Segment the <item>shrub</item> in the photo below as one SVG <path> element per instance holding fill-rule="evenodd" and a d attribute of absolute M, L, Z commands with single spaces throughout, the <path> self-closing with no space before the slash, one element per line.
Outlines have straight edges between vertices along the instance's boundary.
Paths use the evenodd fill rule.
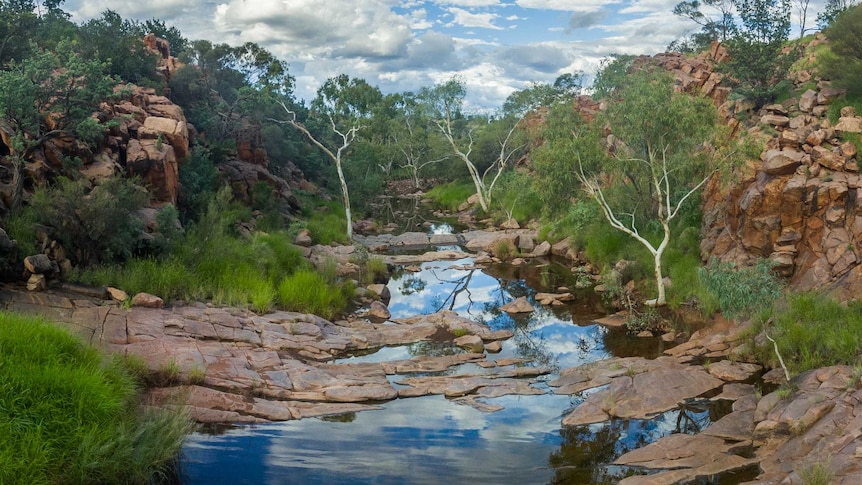
<path fill-rule="evenodd" d="M 187 416 L 175 411 L 156 410 L 144 411 L 139 406 L 139 389 L 134 377 L 134 366 L 127 366 L 121 358 L 104 359 L 98 352 L 57 327 L 35 318 L 0 312 L 0 354 L 3 358 L 0 368 L 0 460 L 0 483 L 150 483 L 154 475 L 166 473 L 180 449 L 184 437 L 192 428 Z"/>
<path fill-rule="evenodd" d="M 818 58 L 821 74 L 834 82 L 836 86 L 847 89 L 850 96 L 855 97 L 862 96 L 862 89 L 858 81 L 862 75 L 862 53 L 860 53 L 858 40 L 862 34 L 862 8 L 856 7 L 847 10 L 836 17 L 826 30 L 826 34 L 830 41 L 830 49 Z"/>
<path fill-rule="evenodd" d="M 719 307 L 722 313 L 729 318 L 748 316 L 762 309 L 770 307 L 782 294 L 783 284 L 773 272 L 774 263 L 768 260 L 761 259 L 753 267 L 737 269 L 732 263 L 720 263 L 713 259 L 709 266 L 698 269 L 698 277 L 707 289 L 717 296 Z"/>
<path fill-rule="evenodd" d="M 61 178 L 57 187 L 36 190 L 29 208 L 37 222 L 56 229 L 56 236 L 61 242 L 72 260 L 81 264 L 122 261 L 128 258 L 139 245 L 140 237 L 143 226 L 140 217 L 135 214 L 148 200 L 147 193 L 132 180 L 113 176 L 89 191 L 85 181 L 77 181 Z"/>
<path fill-rule="evenodd" d="M 492 245 L 491 251 L 493 255 L 503 261 L 508 261 L 514 258 L 518 253 L 518 248 L 509 240 L 498 240 Z"/>

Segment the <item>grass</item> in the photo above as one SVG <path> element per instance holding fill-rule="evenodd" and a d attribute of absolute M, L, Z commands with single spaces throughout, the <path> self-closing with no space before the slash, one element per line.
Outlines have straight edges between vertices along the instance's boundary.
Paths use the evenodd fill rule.
<path fill-rule="evenodd" d="M 833 101 L 829 106 L 827 114 L 828 119 L 833 123 L 833 126 L 839 122 L 841 109 L 846 106 L 851 106 L 855 108 L 858 115 L 862 115 L 862 98 L 841 98 Z"/>
<path fill-rule="evenodd" d="M 132 294 L 142 291 L 158 295 L 167 300 L 211 301 L 216 304 L 251 308 L 259 312 L 265 312 L 280 304 L 291 309 L 307 311 L 321 309 L 320 315 L 329 318 L 343 310 L 349 295 L 335 277 L 335 268 L 312 289 L 321 291 L 322 300 L 336 294 L 341 296 L 332 299 L 333 305 L 325 307 L 308 303 L 314 299 L 306 296 L 295 302 L 290 301 L 282 287 L 290 287 L 295 273 L 312 271 L 310 263 L 302 257 L 301 249 L 293 245 L 288 232 L 255 233 L 248 237 L 242 237 L 232 232 L 233 224 L 208 214 L 201 223 L 193 227 L 176 242 L 167 256 L 133 258 L 124 264 L 90 268 L 77 272 L 75 279 L 88 284 L 119 287 Z M 368 261 L 379 271 L 382 261 L 371 263 L 372 259 Z"/>
<path fill-rule="evenodd" d="M 862 303 L 852 302 L 845 306 L 826 297 L 809 293 L 789 295 L 787 305 L 774 313 L 772 326 L 769 330 L 771 336 L 777 341 L 780 351 L 790 372 L 794 374 L 812 369 L 839 364 L 855 366 L 859 364 L 862 345 Z M 772 345 L 769 341 L 755 350 L 758 360 L 762 362 L 777 365 Z"/>
<path fill-rule="evenodd" d="M 326 201 L 320 198 L 307 195 L 300 196 L 303 220 L 298 226 L 307 228 L 311 234 L 312 242 L 316 244 L 328 245 L 334 242 L 345 244 L 349 244 L 346 231 L 346 216 L 342 204 L 337 201 Z"/>
<path fill-rule="evenodd" d="M 150 483 L 154 478 L 168 473 L 186 435 L 192 428 L 187 416 L 173 411 L 143 411 L 139 405 L 140 389 L 134 365 L 120 358 L 107 358 L 63 330 L 35 318 L 6 313 L 0 313 L 0 421 L 0 484 Z"/>
<path fill-rule="evenodd" d="M 313 270 L 300 270 L 282 281 L 278 288 L 278 301 L 287 310 L 311 313 L 329 319 L 343 311 L 347 304 L 352 290 L 348 285 L 343 288 L 332 287 L 321 274 Z"/>
<path fill-rule="evenodd" d="M 802 481 L 803 485 L 829 485 L 833 479 L 833 474 L 825 464 L 821 463 L 817 463 L 803 467 L 798 473 Z"/>
<path fill-rule="evenodd" d="M 476 190 L 472 182 L 467 180 L 462 180 L 436 186 L 427 192 L 427 197 L 433 200 L 435 204 L 445 209 L 452 211 L 457 211 L 459 206 L 466 201 L 471 196 L 475 194 Z"/>

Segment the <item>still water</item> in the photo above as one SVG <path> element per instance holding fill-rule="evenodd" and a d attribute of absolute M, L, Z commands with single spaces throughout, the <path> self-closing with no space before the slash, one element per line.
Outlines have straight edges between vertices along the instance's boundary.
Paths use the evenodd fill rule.
<path fill-rule="evenodd" d="M 587 395 L 559 396 L 550 393 L 537 396 L 506 396 L 483 401 L 505 407 L 496 413 L 485 413 L 436 395 L 381 403 L 383 409 L 320 419 L 308 419 L 268 425 L 228 427 L 190 435 L 184 447 L 180 471 L 183 483 L 316 484 L 561 483 L 584 484 L 616 483 L 621 477 L 637 472 L 610 465 L 619 455 L 675 431 L 694 431 L 710 422 L 710 409 L 705 406 L 669 412 L 651 420 L 613 421 L 592 426 L 561 427 L 561 419 Z M 546 380 L 553 379 L 560 369 L 615 356 L 657 356 L 662 350 L 660 339 L 639 339 L 589 323 L 602 313 L 601 304 L 590 289 L 577 292 L 578 299 L 570 305 L 548 308 L 533 301 L 536 291 L 555 291 L 559 286 L 575 287 L 570 269 L 547 261 L 520 267 L 505 265 L 475 270 L 470 258 L 457 261 L 440 261 L 423 264 L 419 272 L 396 271 L 388 284 L 392 297 L 389 307 L 394 318 L 451 310 L 467 318 L 485 322 L 494 329 L 510 329 L 515 336 L 504 343 L 502 352 L 488 358 L 520 357 L 555 370 Z M 448 345 L 421 343 L 381 349 L 374 353 L 348 357 L 338 362 L 382 361 L 409 358 L 417 355 L 459 352 Z M 537 309 L 531 315 L 514 318 L 500 311 L 498 307 L 520 296 L 527 296 Z M 450 369 L 449 373 L 479 370 L 473 363 L 468 368 Z M 391 376 L 393 384 L 408 376 Z M 543 380 L 536 386 L 548 390 Z"/>

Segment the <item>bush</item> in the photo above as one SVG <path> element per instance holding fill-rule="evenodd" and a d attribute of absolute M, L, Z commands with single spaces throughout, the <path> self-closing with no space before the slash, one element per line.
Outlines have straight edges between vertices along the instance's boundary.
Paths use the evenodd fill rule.
<path fill-rule="evenodd" d="M 139 246 L 143 224 L 137 213 L 148 201 L 148 194 L 132 180 L 116 177 L 105 180 L 90 191 L 84 180 L 74 181 L 62 177 L 56 187 L 37 190 L 28 209 L 36 221 L 57 230 L 55 236 L 63 245 L 70 259 L 84 265 L 93 263 L 122 261 L 130 257 Z"/>
<path fill-rule="evenodd" d="M 783 284 L 773 272 L 774 263 L 768 260 L 761 259 L 753 267 L 737 269 L 732 263 L 720 263 L 716 260 L 712 260 L 708 266 L 698 269 L 698 277 L 707 289 L 717 297 L 720 311 L 729 318 L 744 317 L 771 306 L 782 294 Z"/>
<path fill-rule="evenodd" d="M 829 51 L 820 56 L 819 62 L 821 74 L 827 78 L 832 80 L 835 86 L 847 89 L 849 97 L 862 97 L 862 87 L 858 81 L 862 76 L 862 53 L 859 49 L 859 39 L 862 34 L 862 7 L 854 7 L 840 14 L 825 31 L 830 43 Z"/>
<path fill-rule="evenodd" d="M 192 428 L 187 416 L 174 411 L 142 411 L 139 405 L 139 388 L 132 368 L 119 358 L 105 359 L 98 352 L 57 327 L 47 324 L 36 318 L 0 313 L 0 398 L 0 484 L 66 483 L 151 483 L 153 477 L 166 472 L 179 451 L 185 436 Z"/>

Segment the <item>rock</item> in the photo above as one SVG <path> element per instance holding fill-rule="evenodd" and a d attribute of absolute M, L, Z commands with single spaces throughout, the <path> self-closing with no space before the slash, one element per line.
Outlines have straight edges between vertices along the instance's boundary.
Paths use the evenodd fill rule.
<path fill-rule="evenodd" d="M 500 341 L 496 341 L 485 344 L 484 348 L 486 352 L 491 353 L 498 353 L 502 351 L 502 342 Z"/>
<path fill-rule="evenodd" d="M 764 153 L 764 163 L 762 167 L 763 172 L 772 175 L 786 175 L 793 174 L 802 163 L 804 153 L 792 150 L 770 150 Z"/>
<path fill-rule="evenodd" d="M 164 305 L 164 301 L 160 298 L 154 295 L 145 292 L 141 292 L 136 294 L 132 299 L 131 304 L 132 307 L 137 307 L 152 308 L 161 309 Z"/>
<path fill-rule="evenodd" d="M 696 397 L 720 387 L 724 383 L 699 369 L 670 367 L 636 374 L 632 377 L 625 375 L 613 378 L 608 389 L 591 394 L 585 401 L 563 420 L 563 425 L 572 425 L 589 424 L 606 420 L 612 417 L 627 419 L 645 419 L 654 414 L 666 411 L 675 407 L 684 400 Z"/>
<path fill-rule="evenodd" d="M 44 274 L 32 274 L 29 278 L 27 282 L 27 287 L 28 291 L 37 292 L 43 291 L 47 289 L 47 280 Z"/>
<path fill-rule="evenodd" d="M 642 338 L 649 338 L 653 337 L 653 333 L 648 330 L 644 330 L 636 334 L 637 337 Z"/>
<path fill-rule="evenodd" d="M 800 110 L 807 113 L 811 111 L 817 104 L 817 92 L 813 90 L 809 89 L 800 97 L 799 106 Z"/>
<path fill-rule="evenodd" d="M 387 306 L 379 301 L 374 301 L 370 306 L 368 314 L 372 318 L 384 320 L 391 318 L 391 314 Z"/>
<path fill-rule="evenodd" d="M 114 301 L 123 302 L 129 299 L 129 295 L 123 290 L 112 287 L 107 287 L 106 290 L 108 294 Z"/>
<path fill-rule="evenodd" d="M 749 379 L 762 369 L 760 365 L 738 362 L 734 362 L 727 360 L 723 360 L 709 365 L 708 372 L 712 375 L 726 382 L 737 382 L 744 381 Z"/>
<path fill-rule="evenodd" d="M 297 246 L 306 247 L 311 247 L 313 243 L 310 231 L 307 229 L 301 229 L 297 235 L 294 240 L 294 242 Z"/>
<path fill-rule="evenodd" d="M 27 271 L 33 274 L 44 274 L 53 272 L 52 262 L 48 256 L 43 254 L 38 254 L 36 255 L 29 256 L 24 259 L 24 265 Z"/>
<path fill-rule="evenodd" d="M 550 254 L 551 250 L 551 245 L 548 241 L 544 241 L 539 244 L 533 249 L 532 254 L 538 257 L 544 257 Z"/>
<path fill-rule="evenodd" d="M 500 311 L 501 310 L 507 313 L 513 314 L 524 313 L 530 313 L 534 311 L 533 307 L 528 301 L 525 297 L 518 297 L 513 301 L 500 307 Z"/>
<path fill-rule="evenodd" d="M 387 285 L 381 284 L 372 284 L 367 286 L 367 289 L 371 292 L 378 298 L 382 300 L 383 302 L 388 304 L 391 298 L 391 293 Z"/>
<path fill-rule="evenodd" d="M 862 133 L 862 117 L 855 116 L 851 117 L 841 117 L 838 123 L 834 127 L 836 131 L 847 133 Z"/>
<path fill-rule="evenodd" d="M 785 373 L 783 369 L 779 368 L 775 368 L 765 373 L 762 378 L 765 383 L 777 385 L 781 385 L 787 382 Z"/>
<path fill-rule="evenodd" d="M 790 121 L 789 117 L 784 116 L 771 114 L 768 114 L 761 117 L 761 122 L 773 126 L 780 127 L 784 127 L 788 125 Z"/>
<path fill-rule="evenodd" d="M 520 224 L 514 219 L 509 219 L 499 226 L 503 229 L 520 229 Z"/>
<path fill-rule="evenodd" d="M 454 342 L 456 345 L 470 352 L 474 352 L 478 353 L 484 351 L 484 345 L 483 341 L 480 336 L 474 335 L 465 335 L 455 339 Z"/>

